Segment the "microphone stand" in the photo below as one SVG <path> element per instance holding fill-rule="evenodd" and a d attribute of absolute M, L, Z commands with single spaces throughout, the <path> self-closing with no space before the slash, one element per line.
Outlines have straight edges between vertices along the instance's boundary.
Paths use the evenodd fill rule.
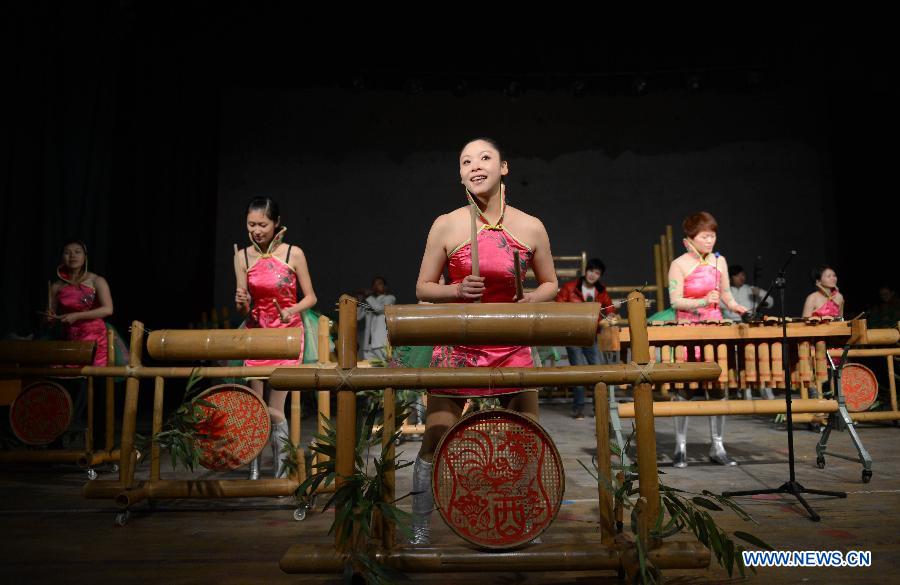
<path fill-rule="evenodd" d="M 791 379 L 789 367 L 790 362 L 785 307 L 786 269 L 797 253 L 794 249 L 790 254 L 778 273 L 763 300 L 757 306 L 764 304 L 772 290 L 777 288 L 779 292 L 782 329 L 782 361 L 786 390 L 785 396 L 788 446 L 789 480 L 777 488 L 722 492 L 724 496 L 750 496 L 754 495 L 784 493 L 793 495 L 806 510 L 812 521 L 818 522 L 821 518 L 810 506 L 801 494 L 811 494 L 842 498 L 847 498 L 846 492 L 807 489 L 796 481 L 795 470 L 795 460 L 793 436 L 792 397 Z"/>

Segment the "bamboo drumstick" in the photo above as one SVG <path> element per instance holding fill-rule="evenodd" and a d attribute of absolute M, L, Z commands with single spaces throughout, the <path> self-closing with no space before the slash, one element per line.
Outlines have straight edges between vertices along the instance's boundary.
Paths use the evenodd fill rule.
<path fill-rule="evenodd" d="M 472 276 L 480 276 L 480 272 L 478 248 L 478 244 L 477 240 L 478 232 L 477 220 L 478 212 L 477 208 L 473 205 L 470 209 L 470 217 L 471 235 L 470 242 L 472 266 Z"/>
<path fill-rule="evenodd" d="M 524 298 L 524 294 L 521 276 L 520 257 L 518 250 L 514 250 L 514 269 L 516 289 L 516 302 Z"/>
<path fill-rule="evenodd" d="M 288 323 L 290 320 L 290 316 L 288 316 L 287 320 L 283 317 L 284 311 L 278 302 L 277 299 L 273 299 L 274 304 L 276 308 L 279 312 L 282 323 Z"/>
<path fill-rule="evenodd" d="M 471 274 L 474 276 L 480 276 L 480 270 L 477 238 L 478 232 L 477 219 L 478 211 L 474 203 L 470 208 L 471 229 L 470 246 L 471 261 L 472 265 Z M 480 298 L 473 301 L 476 303 L 480 302 Z"/>

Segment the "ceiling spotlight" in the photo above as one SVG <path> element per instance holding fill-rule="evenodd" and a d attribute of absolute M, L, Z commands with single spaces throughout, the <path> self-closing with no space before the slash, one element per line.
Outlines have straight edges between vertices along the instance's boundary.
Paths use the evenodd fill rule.
<path fill-rule="evenodd" d="M 750 71 L 747 76 L 747 80 L 749 87 L 754 88 L 760 86 L 762 82 L 762 73 L 758 71 Z"/>
<path fill-rule="evenodd" d="M 505 89 L 504 92 L 507 97 L 512 100 L 518 98 L 522 92 L 522 86 L 518 81 L 512 80 Z"/>
<path fill-rule="evenodd" d="M 411 78 L 406 81 L 404 85 L 404 89 L 407 93 L 411 95 L 415 95 L 421 93 L 423 89 L 422 83 L 419 79 Z"/>
<path fill-rule="evenodd" d="M 575 97 L 581 97 L 584 95 L 586 88 L 586 83 L 581 79 L 576 79 L 572 85 L 572 92 Z"/>
<path fill-rule="evenodd" d="M 646 94 L 648 89 L 648 82 L 643 78 L 636 78 L 631 82 L 632 90 L 635 94 L 640 96 Z"/>
<path fill-rule="evenodd" d="M 700 91 L 702 87 L 700 77 L 695 74 L 687 76 L 686 81 L 687 89 L 691 92 L 696 92 Z"/>

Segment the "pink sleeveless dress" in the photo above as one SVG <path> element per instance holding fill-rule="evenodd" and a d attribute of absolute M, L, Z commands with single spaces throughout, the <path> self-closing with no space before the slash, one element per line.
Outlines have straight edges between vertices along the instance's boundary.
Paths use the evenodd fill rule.
<path fill-rule="evenodd" d="M 57 275 L 64 283 L 57 292 L 57 314 L 61 315 L 78 312 L 90 311 L 100 306 L 95 288 L 84 283 L 76 283 L 71 280 L 69 274 L 60 266 L 57 270 Z M 66 340 L 75 341 L 89 341 L 96 343 L 93 366 L 106 366 L 108 355 L 108 341 L 106 324 L 102 318 L 78 320 L 74 324 L 63 324 L 63 334 Z"/>
<path fill-rule="evenodd" d="M 282 229 L 269 246 L 269 252 L 263 254 L 247 272 L 248 290 L 252 300 L 252 307 L 245 323 L 246 328 L 301 328 L 301 348 L 297 359 L 275 360 L 244 360 L 245 366 L 294 366 L 301 363 L 304 347 L 303 322 L 300 314 L 293 314 L 287 323 L 282 323 L 275 301 L 284 309 L 294 305 L 297 301 L 298 281 L 297 276 L 291 267 L 283 261 L 271 254 L 282 242 L 285 228 Z M 287 257 L 289 261 L 290 248 Z"/>
<path fill-rule="evenodd" d="M 813 311 L 812 316 L 821 317 L 829 317 L 838 318 L 841 312 L 840 307 L 833 299 L 835 295 L 838 291 L 835 289 L 829 298 L 820 307 Z"/>
<path fill-rule="evenodd" d="M 520 258 L 520 272 L 523 279 L 532 257 L 532 250 L 520 242 L 502 226 L 502 220 L 506 202 L 502 202 L 501 217 L 497 226 L 489 225 L 482 215 L 482 226 L 477 236 L 480 274 L 485 280 L 485 289 L 481 303 L 514 302 L 516 291 L 514 260 L 514 251 L 518 249 Z M 479 346 L 458 345 L 454 346 L 435 346 L 432 355 L 431 367 L 533 367 L 531 348 L 527 346 Z M 457 284 L 472 273 L 471 243 L 467 240 L 449 255 L 449 268 L 450 284 Z M 442 389 L 428 391 L 436 396 L 469 397 L 494 396 L 522 392 L 522 388 L 492 388 L 488 389 Z"/>
<path fill-rule="evenodd" d="M 711 291 L 715 289 L 720 278 L 720 271 L 713 265 L 706 263 L 701 263 L 684 279 L 683 297 L 689 299 L 702 299 Z M 718 305 L 697 308 L 693 310 L 677 310 L 676 317 L 678 321 L 696 322 L 710 320 L 722 320 L 722 314 Z"/>

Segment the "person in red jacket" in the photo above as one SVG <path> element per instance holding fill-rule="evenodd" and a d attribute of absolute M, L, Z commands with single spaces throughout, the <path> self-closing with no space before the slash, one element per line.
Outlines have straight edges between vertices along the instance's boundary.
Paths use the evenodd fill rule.
<path fill-rule="evenodd" d="M 601 303 L 600 321 L 598 325 L 598 331 L 605 317 L 614 315 L 616 311 L 609 296 L 600 280 L 606 269 L 605 263 L 598 259 L 592 259 L 587 263 L 584 275 L 577 279 L 565 283 L 559 291 L 556 298 L 556 302 L 596 302 Z M 580 347 L 576 346 L 566 347 L 569 359 L 570 365 L 590 365 L 608 363 L 615 363 L 617 359 L 616 352 L 600 352 L 596 340 L 592 346 Z M 573 418 L 578 419 L 584 419 L 585 390 L 584 386 L 574 387 L 573 408 Z"/>

